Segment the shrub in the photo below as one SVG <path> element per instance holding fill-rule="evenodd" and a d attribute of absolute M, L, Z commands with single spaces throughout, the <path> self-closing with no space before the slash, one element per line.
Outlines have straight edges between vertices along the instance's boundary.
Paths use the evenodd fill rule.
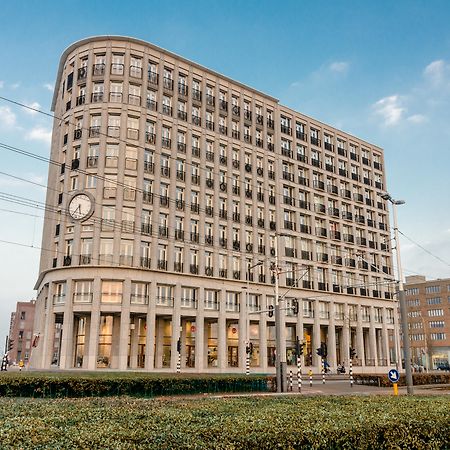
<path fill-rule="evenodd" d="M 272 377 L 254 375 L 254 376 L 225 375 L 217 376 L 162 376 L 139 374 L 132 375 L 119 373 L 102 375 L 62 374 L 58 376 L 47 374 L 10 374 L 0 377 L 0 396 L 17 397 L 39 397 L 43 398 L 68 397 L 115 396 L 124 395 L 146 397 L 188 394 L 226 392 L 255 392 L 268 391 L 273 383 Z"/>

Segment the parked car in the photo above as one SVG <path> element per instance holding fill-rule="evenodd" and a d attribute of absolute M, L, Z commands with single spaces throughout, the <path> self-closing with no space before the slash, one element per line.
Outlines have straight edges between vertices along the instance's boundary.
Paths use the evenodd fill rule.
<path fill-rule="evenodd" d="M 436 369 L 439 370 L 450 371 L 450 365 L 447 361 L 446 363 L 441 363 L 437 365 Z"/>

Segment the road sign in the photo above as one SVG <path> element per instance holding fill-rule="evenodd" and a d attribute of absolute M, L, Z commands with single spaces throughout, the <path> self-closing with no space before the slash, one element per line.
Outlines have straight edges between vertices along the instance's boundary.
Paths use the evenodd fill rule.
<path fill-rule="evenodd" d="M 388 376 L 389 380 L 393 383 L 397 383 L 399 379 L 399 372 L 395 369 L 391 369 L 390 371 L 389 369 Z"/>

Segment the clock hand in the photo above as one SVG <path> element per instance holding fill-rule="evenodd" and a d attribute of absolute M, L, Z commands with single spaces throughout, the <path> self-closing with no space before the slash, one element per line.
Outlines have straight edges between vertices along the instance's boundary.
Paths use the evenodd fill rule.
<path fill-rule="evenodd" d="M 78 212 L 80 215 L 81 213 L 81 206 L 79 203 L 76 209 L 75 208 L 74 214 Z"/>

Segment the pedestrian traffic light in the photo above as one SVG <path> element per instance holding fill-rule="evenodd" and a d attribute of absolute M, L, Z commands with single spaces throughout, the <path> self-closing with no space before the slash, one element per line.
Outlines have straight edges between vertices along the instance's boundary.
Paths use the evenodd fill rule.
<path fill-rule="evenodd" d="M 13 349 L 14 345 L 14 341 L 13 339 L 9 339 L 8 342 L 8 351 L 11 351 Z"/>
<path fill-rule="evenodd" d="M 177 342 L 177 350 L 179 354 L 181 351 L 181 339 L 179 338 Z"/>
<path fill-rule="evenodd" d="M 273 305 L 269 305 L 268 308 L 269 312 L 268 310 L 268 315 L 269 317 L 273 317 L 274 313 L 274 307 Z"/>
<path fill-rule="evenodd" d="M 299 358 L 299 356 L 303 355 L 304 350 L 304 346 L 303 345 L 297 337 L 296 342 L 296 354 Z"/>
<path fill-rule="evenodd" d="M 322 342 L 321 345 L 321 352 L 323 357 L 325 358 L 327 355 L 327 346 L 325 342 Z"/>
<path fill-rule="evenodd" d="M 350 347 L 349 351 L 350 355 L 351 360 L 352 359 L 356 357 L 356 350 L 354 348 Z"/>
<path fill-rule="evenodd" d="M 250 342 L 246 347 L 246 353 L 248 354 L 252 354 L 253 352 L 253 343 Z"/>
<path fill-rule="evenodd" d="M 323 356 L 322 351 L 322 347 L 320 347 L 316 349 L 317 355 L 321 356 L 322 358 Z"/>
<path fill-rule="evenodd" d="M 294 315 L 298 315 L 299 311 L 299 303 L 297 299 L 293 299 L 292 302 L 293 313 Z"/>

